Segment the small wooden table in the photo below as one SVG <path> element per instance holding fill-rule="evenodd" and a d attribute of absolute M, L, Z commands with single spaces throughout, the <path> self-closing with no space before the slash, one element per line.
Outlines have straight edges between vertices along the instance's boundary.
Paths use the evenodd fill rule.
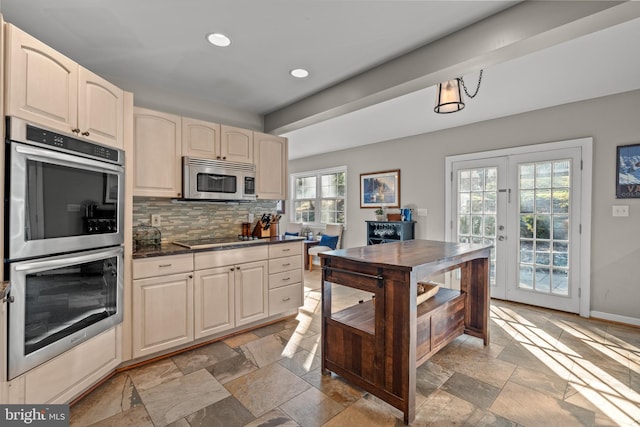
<path fill-rule="evenodd" d="M 304 240 L 304 266 L 305 270 L 309 270 L 309 260 L 308 249 L 311 247 L 316 246 L 319 244 L 319 240 Z"/>
<path fill-rule="evenodd" d="M 323 270 L 322 287 L 322 374 L 333 371 L 404 412 L 404 423 L 408 424 L 415 419 L 416 368 L 459 335 L 464 333 L 482 338 L 486 346 L 489 342 L 489 259 L 491 246 L 422 240 L 410 240 L 400 242 L 330 251 L 319 254 Z M 436 295 L 418 306 L 416 300 L 418 282 L 460 267 L 460 290 L 441 288 Z M 369 292 L 376 297 L 332 313 L 332 287 L 334 283 Z"/>

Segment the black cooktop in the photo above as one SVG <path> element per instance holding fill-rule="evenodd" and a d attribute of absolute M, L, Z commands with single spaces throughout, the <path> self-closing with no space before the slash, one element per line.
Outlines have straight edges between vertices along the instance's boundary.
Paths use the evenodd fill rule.
<path fill-rule="evenodd" d="M 230 245 L 247 244 L 258 243 L 262 240 L 250 237 L 246 240 L 240 236 L 236 238 L 231 237 L 219 238 L 212 238 L 190 239 L 172 242 L 175 244 L 191 249 L 202 249 L 223 246 Z"/>

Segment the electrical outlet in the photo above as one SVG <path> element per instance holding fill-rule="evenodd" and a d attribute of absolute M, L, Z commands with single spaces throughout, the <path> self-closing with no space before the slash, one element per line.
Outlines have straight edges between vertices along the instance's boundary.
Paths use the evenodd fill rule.
<path fill-rule="evenodd" d="M 155 227 L 160 227 L 161 223 L 161 218 L 160 214 L 151 214 L 151 225 Z"/>
<path fill-rule="evenodd" d="M 254 215 L 253 213 L 249 213 L 248 216 L 248 221 L 249 223 L 253 223 L 254 219 Z"/>
<path fill-rule="evenodd" d="M 627 205 L 613 205 L 612 208 L 612 216 L 617 217 L 628 217 L 629 215 L 629 206 Z"/>

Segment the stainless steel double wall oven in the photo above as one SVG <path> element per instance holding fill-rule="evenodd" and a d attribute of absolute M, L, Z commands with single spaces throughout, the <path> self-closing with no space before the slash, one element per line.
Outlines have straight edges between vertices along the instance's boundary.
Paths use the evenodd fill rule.
<path fill-rule="evenodd" d="M 121 322 L 123 314 L 123 231 L 124 157 L 123 151 L 52 131 L 17 118 L 7 118 L 5 182 L 5 276 L 11 281 L 8 333 L 8 378 L 13 378 Z"/>

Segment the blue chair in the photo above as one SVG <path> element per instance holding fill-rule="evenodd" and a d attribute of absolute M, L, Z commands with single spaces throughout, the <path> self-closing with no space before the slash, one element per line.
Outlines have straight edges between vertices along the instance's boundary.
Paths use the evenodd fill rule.
<path fill-rule="evenodd" d="M 327 224 L 324 232 L 322 235 L 319 245 L 309 248 L 308 252 L 309 264 L 309 271 L 312 272 L 313 258 L 321 252 L 324 252 L 341 248 L 341 238 L 343 230 L 343 224 Z"/>

